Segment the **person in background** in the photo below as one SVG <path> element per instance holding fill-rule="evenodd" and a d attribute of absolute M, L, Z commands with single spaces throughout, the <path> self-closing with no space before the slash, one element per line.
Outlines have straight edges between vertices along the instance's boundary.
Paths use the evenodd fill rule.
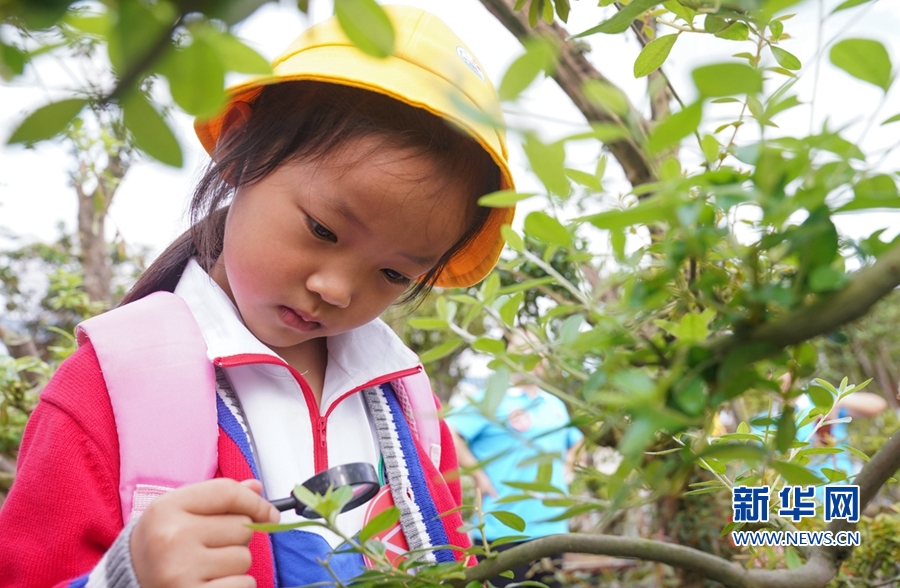
<path fill-rule="evenodd" d="M 490 542 L 513 535 L 522 535 L 523 539 L 498 546 L 497 550 L 509 549 L 525 541 L 568 531 L 568 521 L 553 519 L 564 512 L 564 507 L 544 505 L 538 498 L 498 504 L 497 500 L 524 492 L 512 486 L 508 482 L 534 483 L 539 477 L 539 460 L 539 456 L 554 456 L 549 484 L 563 492 L 568 493 L 566 478 L 572 471 L 583 436 L 572 424 L 564 402 L 530 382 L 521 374 L 512 374 L 511 385 L 489 418 L 478 407 L 486 397 L 483 389 L 469 395 L 465 404 L 446 418 L 452 435 L 461 467 L 470 471 L 482 499 L 482 513 L 498 510 L 511 512 L 522 518 L 527 525 L 521 534 L 490 515 L 484 517 L 483 539 L 476 531 L 475 543 Z M 497 587 L 526 580 L 539 580 L 552 587 L 560 585 L 553 578 L 552 570 L 560 568 L 562 554 L 541 561 L 527 564 L 513 570 L 514 578 L 497 577 L 490 581 Z M 533 371 L 541 378 L 544 373 L 541 364 Z M 522 343 L 512 343 L 513 350 Z"/>

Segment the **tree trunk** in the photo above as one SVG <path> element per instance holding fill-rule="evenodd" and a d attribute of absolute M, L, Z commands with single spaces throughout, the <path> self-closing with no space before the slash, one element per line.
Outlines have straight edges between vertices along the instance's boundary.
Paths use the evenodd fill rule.
<path fill-rule="evenodd" d="M 80 259 L 83 271 L 85 291 L 92 302 L 111 302 L 111 279 L 112 273 L 109 256 L 108 245 L 105 239 L 105 220 L 114 196 L 129 167 L 117 153 L 108 153 L 109 161 L 104 169 L 93 170 L 94 174 L 88 174 L 88 165 L 85 161 L 81 162 L 79 173 L 72 175 L 72 184 L 78 196 L 78 235 L 80 247 Z M 96 180 L 96 186 L 91 192 L 85 191 L 85 186 L 91 179 Z"/>
<path fill-rule="evenodd" d="M 79 185 L 75 187 L 78 194 L 78 234 L 80 246 L 80 260 L 82 265 L 84 277 L 84 288 L 90 300 L 94 302 L 106 302 L 110 301 L 111 277 L 111 269 L 109 264 L 107 246 L 104 233 L 105 225 L 105 214 L 97 214 L 94 199 L 95 194 L 85 194 Z"/>

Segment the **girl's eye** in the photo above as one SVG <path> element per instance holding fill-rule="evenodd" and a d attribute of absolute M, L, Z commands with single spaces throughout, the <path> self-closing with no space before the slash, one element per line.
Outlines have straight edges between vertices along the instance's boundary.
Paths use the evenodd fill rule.
<path fill-rule="evenodd" d="M 388 280 L 392 283 L 405 286 L 409 284 L 411 280 L 398 272 L 394 270 L 390 269 L 384 269 L 382 271 Z"/>
<path fill-rule="evenodd" d="M 337 243 L 337 236 L 328 229 L 310 217 L 306 217 L 310 230 L 316 238 Z"/>

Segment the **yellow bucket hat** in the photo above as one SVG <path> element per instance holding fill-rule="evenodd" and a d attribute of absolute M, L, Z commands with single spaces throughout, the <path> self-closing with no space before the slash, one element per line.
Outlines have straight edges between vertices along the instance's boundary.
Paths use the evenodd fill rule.
<path fill-rule="evenodd" d="M 476 59 L 457 35 L 437 17 L 420 9 L 400 5 L 383 7 L 392 22 L 396 37 L 394 55 L 381 59 L 365 54 L 349 40 L 334 17 L 306 30 L 272 64 L 274 74 L 255 78 L 227 89 L 232 101 L 251 101 L 263 86 L 286 81 L 308 80 L 345 85 L 380 93 L 448 120 L 465 131 L 488 152 L 501 171 L 501 189 L 515 189 L 509 165 L 502 112 L 495 89 Z M 441 287 L 463 287 L 477 283 L 487 275 L 497 262 L 504 243 L 500 233 L 501 226 L 512 222 L 515 207 L 492 209 L 486 224 L 476 237 L 450 260 L 435 283 Z M 196 133 L 207 152 L 213 154 L 227 107 L 220 114 L 210 119 L 194 121 Z M 488 121 L 495 121 L 501 126 L 494 126 Z"/>

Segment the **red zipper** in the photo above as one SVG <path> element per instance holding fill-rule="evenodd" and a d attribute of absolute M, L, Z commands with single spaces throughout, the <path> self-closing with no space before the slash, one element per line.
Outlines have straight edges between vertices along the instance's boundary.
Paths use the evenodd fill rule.
<path fill-rule="evenodd" d="M 278 365 L 287 368 L 300 386 L 310 414 L 310 421 L 312 426 L 314 457 L 314 467 L 316 474 L 328 468 L 327 433 L 327 419 L 338 404 L 346 398 L 362 390 L 417 373 L 421 371 L 421 366 L 399 371 L 376 378 L 341 395 L 331 404 L 324 416 L 320 414 L 319 407 L 314 394 L 303 376 L 288 364 L 279 358 L 263 354 L 242 354 L 223 358 L 216 358 L 213 363 L 221 367 L 235 367 L 256 364 Z"/>

